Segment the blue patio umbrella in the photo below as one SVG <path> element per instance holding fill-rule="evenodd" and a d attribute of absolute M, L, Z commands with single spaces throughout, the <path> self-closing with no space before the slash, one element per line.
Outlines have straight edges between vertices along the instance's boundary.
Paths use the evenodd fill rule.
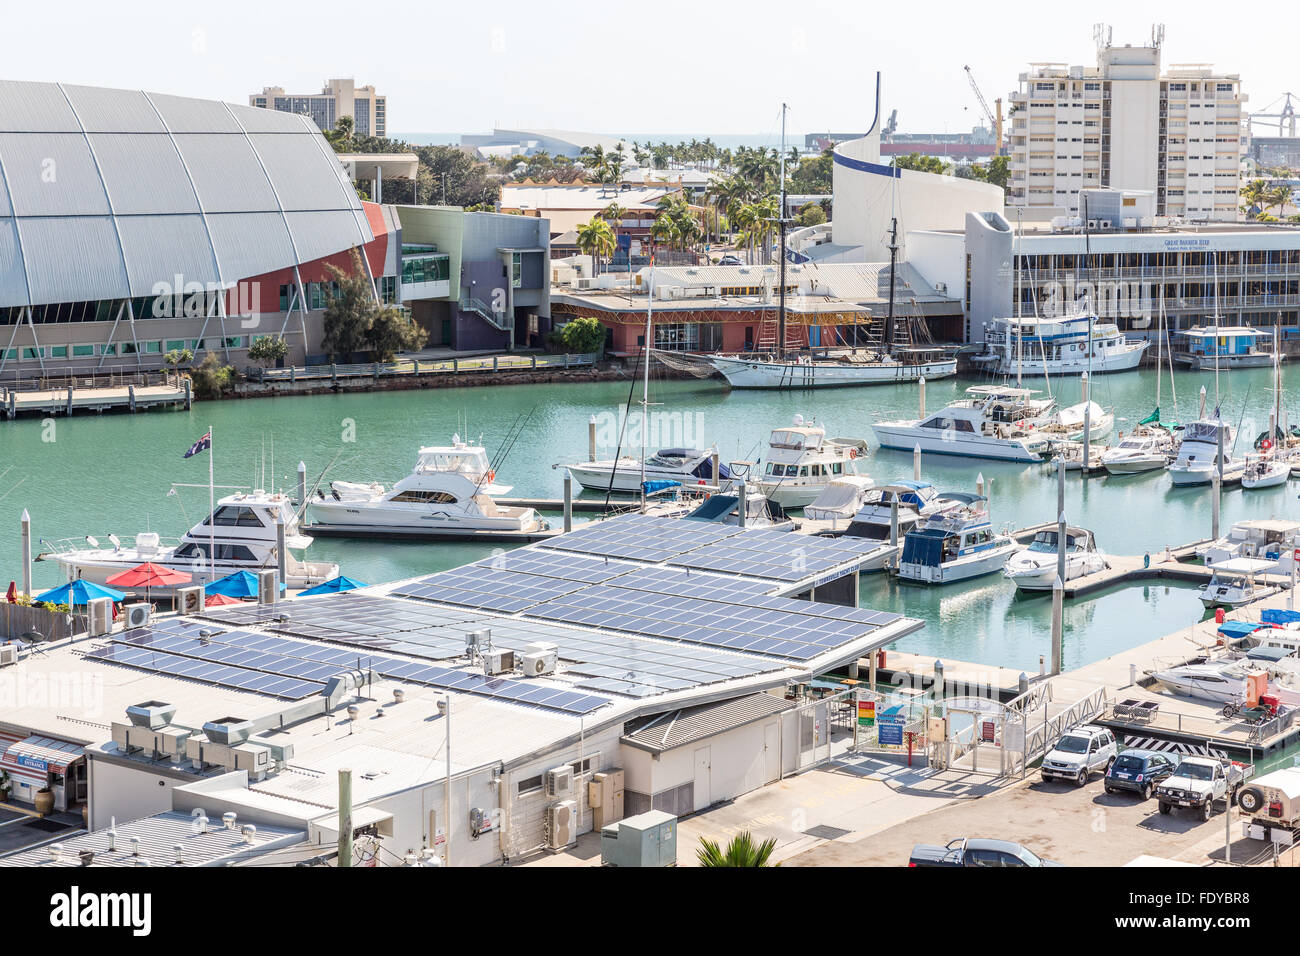
<path fill-rule="evenodd" d="M 367 586 L 363 583 L 340 575 L 310 589 L 302 591 L 299 596 L 306 596 L 338 593 Z"/>
<path fill-rule="evenodd" d="M 108 598 L 114 601 L 121 601 L 126 597 L 123 592 L 108 588 L 83 579 L 77 579 L 36 596 L 34 600 L 42 603 L 65 604 L 70 607 L 87 605 L 91 599 Z"/>
<path fill-rule="evenodd" d="M 229 597 L 240 598 L 252 598 L 258 595 L 258 580 L 257 576 L 245 570 L 239 570 L 206 585 L 205 594 L 221 594 Z"/>

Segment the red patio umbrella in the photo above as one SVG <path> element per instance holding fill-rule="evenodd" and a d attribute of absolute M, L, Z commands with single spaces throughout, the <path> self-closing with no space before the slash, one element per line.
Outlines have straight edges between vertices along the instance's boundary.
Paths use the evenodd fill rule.
<path fill-rule="evenodd" d="M 208 595 L 205 599 L 205 607 L 243 604 L 243 602 L 238 598 L 231 597 L 223 594 L 215 593 L 217 594 Z"/>
<path fill-rule="evenodd" d="M 17 599 L 16 582 L 11 580 L 6 595 L 7 602 L 11 604 L 16 604 Z"/>
<path fill-rule="evenodd" d="M 193 579 L 191 574 L 147 562 L 126 571 L 118 573 L 108 580 L 115 583 L 111 586 L 122 588 L 144 588 L 146 592 L 146 602 L 149 598 L 149 589 L 154 586 L 168 586 L 188 583 Z"/>

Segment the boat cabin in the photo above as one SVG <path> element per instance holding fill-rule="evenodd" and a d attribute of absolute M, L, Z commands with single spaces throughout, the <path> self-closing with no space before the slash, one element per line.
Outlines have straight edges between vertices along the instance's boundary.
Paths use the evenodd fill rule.
<path fill-rule="evenodd" d="M 1173 333 L 1184 340 L 1174 357 L 1183 361 L 1183 356 L 1201 358 L 1234 358 L 1265 355 L 1256 346 L 1257 340 L 1270 334 L 1266 332 L 1243 326 L 1211 326 L 1194 328 Z"/>

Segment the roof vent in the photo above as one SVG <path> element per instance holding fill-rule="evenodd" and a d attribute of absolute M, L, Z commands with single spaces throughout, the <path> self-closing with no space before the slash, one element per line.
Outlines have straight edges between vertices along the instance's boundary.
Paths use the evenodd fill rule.
<path fill-rule="evenodd" d="M 175 705 L 156 700 L 151 700 L 126 707 L 126 715 L 133 726 L 142 727 L 154 730 L 160 729 L 170 724 L 177 710 Z"/>
<path fill-rule="evenodd" d="M 253 725 L 251 721 L 239 717 L 225 716 L 203 724 L 203 732 L 208 739 L 214 743 L 230 746 L 236 746 L 245 742 L 253 731 Z"/>

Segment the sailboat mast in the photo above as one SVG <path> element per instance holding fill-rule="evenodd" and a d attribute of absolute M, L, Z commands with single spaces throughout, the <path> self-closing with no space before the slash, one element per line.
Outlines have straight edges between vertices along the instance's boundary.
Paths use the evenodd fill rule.
<path fill-rule="evenodd" d="M 780 163 L 780 205 L 778 214 L 779 292 L 778 317 L 778 358 L 784 358 L 786 345 L 786 192 L 785 165 L 786 135 L 786 120 L 787 104 L 782 103 L 782 125 Z"/>
<path fill-rule="evenodd" d="M 893 351 L 894 327 L 895 279 L 898 247 L 897 242 L 897 217 L 891 219 L 890 246 L 890 271 L 888 309 L 883 341 L 883 350 L 886 358 L 891 358 Z"/>
<path fill-rule="evenodd" d="M 653 332 L 652 320 L 653 308 L 653 290 L 654 266 L 652 257 L 649 276 L 645 338 L 645 347 L 643 351 L 643 382 L 642 417 L 640 443 L 640 475 L 641 497 L 641 513 L 645 514 L 647 506 L 645 486 L 646 478 L 645 460 L 646 454 L 646 437 L 648 429 L 648 391 L 650 356 Z"/>

